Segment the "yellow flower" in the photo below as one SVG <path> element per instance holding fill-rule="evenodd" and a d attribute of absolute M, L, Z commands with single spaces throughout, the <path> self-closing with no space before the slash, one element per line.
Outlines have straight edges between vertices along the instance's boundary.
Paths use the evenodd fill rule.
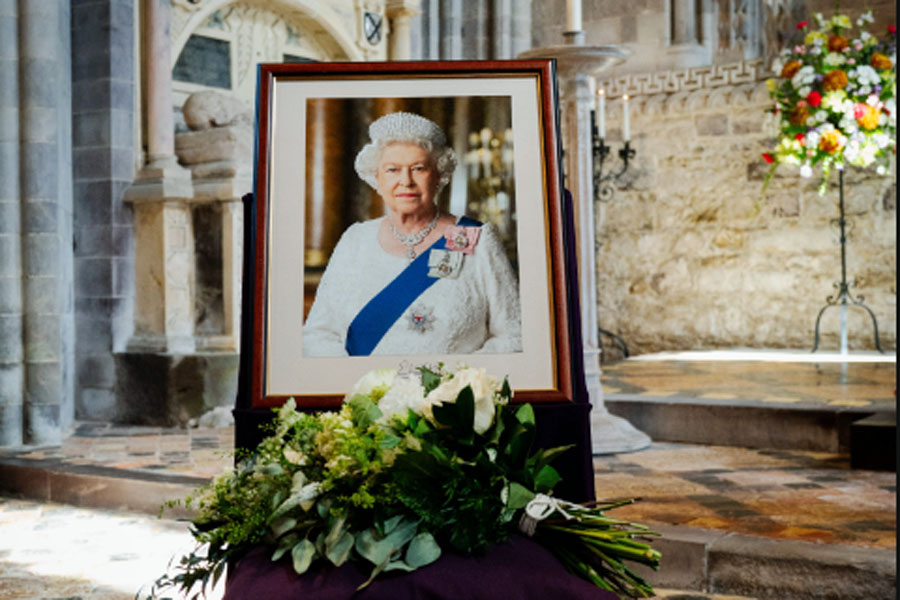
<path fill-rule="evenodd" d="M 844 146 L 846 139 L 838 130 L 832 129 L 822 133 L 820 139 L 818 146 L 820 150 L 829 154 L 834 154 L 840 150 Z"/>
<path fill-rule="evenodd" d="M 860 127 L 866 130 L 873 130 L 878 127 L 881 113 L 879 109 L 868 104 L 862 103 L 857 103 L 854 108 L 854 115 Z"/>
<path fill-rule="evenodd" d="M 771 92 L 775 90 L 777 86 L 777 81 L 776 83 L 775 79 L 769 78 L 771 79 L 767 79 L 765 83 L 766 85 L 767 90 Z"/>
<path fill-rule="evenodd" d="M 805 37 L 804 42 L 807 46 L 811 46 L 815 44 L 816 40 L 820 40 L 824 43 L 828 37 L 825 34 L 819 31 L 810 31 Z"/>
<path fill-rule="evenodd" d="M 848 79 L 846 74 L 843 70 L 837 69 L 825 74 L 823 81 L 823 89 L 826 91 L 831 91 L 844 89 L 848 83 Z"/>

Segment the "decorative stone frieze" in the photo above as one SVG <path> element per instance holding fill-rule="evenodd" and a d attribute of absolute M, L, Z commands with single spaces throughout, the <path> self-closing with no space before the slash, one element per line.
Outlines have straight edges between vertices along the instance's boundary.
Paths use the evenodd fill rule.
<path fill-rule="evenodd" d="M 644 96 L 667 93 L 671 94 L 675 93 L 729 85 L 735 85 L 759 81 L 770 75 L 762 60 L 758 59 L 723 65 L 715 65 L 685 69 L 627 75 L 598 81 L 597 87 L 605 90 L 608 97 L 615 97 L 627 94 L 631 97 Z"/>

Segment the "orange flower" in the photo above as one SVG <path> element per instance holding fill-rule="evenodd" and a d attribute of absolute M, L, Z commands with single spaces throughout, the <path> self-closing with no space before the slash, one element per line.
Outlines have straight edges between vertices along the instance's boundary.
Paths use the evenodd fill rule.
<path fill-rule="evenodd" d="M 872 130 L 877 128 L 879 124 L 880 116 L 881 111 L 877 108 L 864 103 L 857 103 L 854 108 L 854 116 L 861 128 L 868 130 Z"/>
<path fill-rule="evenodd" d="M 872 55 L 870 59 L 870 63 L 872 67 L 878 70 L 886 70 L 891 68 L 893 64 L 890 58 L 883 54 L 877 52 Z"/>
<path fill-rule="evenodd" d="M 829 154 L 834 154 L 840 150 L 844 146 L 845 140 L 844 136 L 837 130 L 829 130 L 821 134 L 818 146 L 820 150 Z"/>
<path fill-rule="evenodd" d="M 802 65 L 801 61 L 797 60 L 789 62 L 785 64 L 782 70 L 781 75 L 782 78 L 789 79 L 793 77 L 801 67 Z"/>
<path fill-rule="evenodd" d="M 846 87 L 848 83 L 848 79 L 846 73 L 840 69 L 836 69 L 826 74 L 823 80 L 823 89 L 826 91 L 833 91 L 842 89 Z"/>
<path fill-rule="evenodd" d="M 849 46 L 849 42 L 845 37 L 838 35 L 833 35 L 828 38 L 827 44 L 829 52 L 841 52 Z"/>
<path fill-rule="evenodd" d="M 805 104 L 802 105 L 798 104 L 792 111 L 789 120 L 792 125 L 799 126 L 804 125 L 809 117 L 809 112 Z"/>

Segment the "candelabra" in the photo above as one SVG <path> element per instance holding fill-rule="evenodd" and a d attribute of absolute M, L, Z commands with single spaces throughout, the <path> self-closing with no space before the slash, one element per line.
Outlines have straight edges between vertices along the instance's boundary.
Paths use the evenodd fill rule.
<path fill-rule="evenodd" d="M 627 96 L 623 96 L 623 102 L 626 132 L 624 145 L 617 153 L 621 161 L 621 167 L 617 170 L 612 169 L 612 164 L 607 162 L 612 150 L 611 146 L 606 145 L 605 140 L 604 106 L 603 89 L 597 93 L 597 107 L 591 111 L 591 131 L 593 196 L 595 201 L 608 202 L 614 194 L 614 189 L 616 184 L 628 169 L 630 160 L 634 158 L 636 151 L 631 147 L 627 129 L 628 119 Z M 608 171 L 604 174 L 604 163 L 606 163 Z"/>

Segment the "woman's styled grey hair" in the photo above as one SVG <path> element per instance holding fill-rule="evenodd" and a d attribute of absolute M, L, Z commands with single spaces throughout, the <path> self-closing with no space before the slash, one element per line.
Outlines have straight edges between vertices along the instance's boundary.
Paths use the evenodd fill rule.
<path fill-rule="evenodd" d="M 457 164 L 455 152 L 446 143 L 446 136 L 439 126 L 430 120 L 417 114 L 406 112 L 397 112 L 385 115 L 374 121 L 369 128 L 369 135 L 372 141 L 365 145 L 356 156 L 354 166 L 361 179 L 370 185 L 373 189 L 377 189 L 376 174 L 380 158 L 385 147 L 394 142 L 414 143 L 425 149 L 432 158 L 439 175 L 439 181 L 435 193 L 435 199 L 442 189 L 448 184 Z"/>

